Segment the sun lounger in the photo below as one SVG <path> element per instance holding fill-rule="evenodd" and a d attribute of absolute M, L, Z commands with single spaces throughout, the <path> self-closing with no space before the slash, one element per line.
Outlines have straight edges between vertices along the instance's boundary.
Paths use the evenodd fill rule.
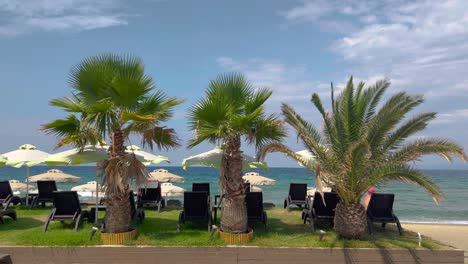
<path fill-rule="evenodd" d="M 10 203 L 6 203 L 4 206 L 0 205 L 0 207 L 3 209 L 0 209 L 0 224 L 3 224 L 4 222 L 3 218 L 4 216 L 8 216 L 15 220 L 17 219 L 17 216 L 16 211 L 10 208 L 8 208 L 9 204 Z"/>
<path fill-rule="evenodd" d="M 7 207 L 11 204 L 15 205 L 17 204 L 21 204 L 21 198 L 17 196 L 14 195 L 10 185 L 9 181 L 0 181 L 0 205 L 5 205 L 3 206 Z"/>
<path fill-rule="evenodd" d="M 310 204 L 306 210 L 305 208 L 303 212 L 304 218 L 303 216 L 304 225 L 309 218 L 312 232 L 316 231 L 315 230 L 315 226 L 320 221 L 324 220 L 329 222 L 331 226 L 333 226 L 335 211 L 337 205 L 339 201 L 339 198 L 337 194 L 333 192 L 324 192 L 322 196 L 318 191 L 314 195 L 313 200 L 311 206 Z M 325 203 L 323 202 L 325 199 Z"/>
<path fill-rule="evenodd" d="M 210 196 L 210 184 L 207 182 L 200 182 L 196 183 L 192 183 L 192 192 L 207 192 L 208 196 Z"/>
<path fill-rule="evenodd" d="M 250 193 L 246 193 L 246 201 L 248 220 L 249 224 L 255 224 L 255 222 L 259 221 L 263 223 L 266 231 L 268 228 L 267 218 L 267 214 L 264 210 L 263 205 L 263 193 L 261 192 L 248 192 Z"/>
<path fill-rule="evenodd" d="M 137 203 L 138 207 L 142 208 L 146 205 L 152 206 L 156 206 L 158 207 L 158 211 L 159 213 L 161 208 L 164 208 L 165 204 L 165 200 L 164 199 L 161 195 L 161 187 L 156 187 L 158 188 L 140 188 L 139 190 Z"/>
<path fill-rule="evenodd" d="M 307 190 L 307 184 L 305 183 L 290 183 L 289 192 L 288 196 L 284 201 L 284 208 L 287 208 L 289 211 L 289 206 L 291 205 L 295 205 L 301 208 L 302 206 L 306 204 Z"/>
<path fill-rule="evenodd" d="M 30 205 L 30 208 L 32 208 L 37 205 L 37 204 L 42 203 L 42 207 L 45 207 L 45 203 L 53 203 L 54 201 L 54 197 L 53 193 L 58 190 L 57 189 L 56 182 L 52 180 L 53 181 L 37 181 L 38 190 L 38 194 L 32 201 Z"/>
<path fill-rule="evenodd" d="M 397 226 L 400 235 L 403 235 L 403 231 L 400 223 L 398 218 L 393 212 L 394 194 L 382 194 L 374 193 L 371 198 L 367 210 L 367 217 L 369 233 L 372 234 L 372 227 L 373 223 L 381 223 L 383 228 L 388 223 L 395 223 Z"/>
<path fill-rule="evenodd" d="M 209 197 L 207 192 L 203 191 L 199 192 L 184 192 L 184 200 L 183 211 L 181 211 L 179 215 L 179 219 L 177 227 L 177 231 L 180 232 L 181 228 L 181 225 L 187 221 L 196 222 L 206 222 L 208 226 L 208 231 L 212 230 L 211 229 L 211 220 L 212 222 L 210 203 Z"/>
<path fill-rule="evenodd" d="M 244 183 L 244 187 L 245 193 L 247 193 L 251 192 L 251 184 L 249 183 Z"/>
<path fill-rule="evenodd" d="M 142 223 L 145 217 L 145 213 L 143 209 L 144 208 L 137 208 L 135 203 L 133 191 L 130 191 L 129 194 L 130 209 L 131 213 L 131 218 L 133 223 L 139 222 Z"/>
<path fill-rule="evenodd" d="M 90 220 L 88 211 L 82 210 L 80 204 L 77 192 L 75 191 L 56 191 L 52 193 L 53 201 L 53 208 L 52 212 L 49 216 L 44 226 L 44 233 L 48 230 L 49 223 L 52 221 L 58 221 L 62 222 L 67 221 L 74 221 L 75 225 L 74 229 L 76 232 L 83 218 L 86 217 Z"/>

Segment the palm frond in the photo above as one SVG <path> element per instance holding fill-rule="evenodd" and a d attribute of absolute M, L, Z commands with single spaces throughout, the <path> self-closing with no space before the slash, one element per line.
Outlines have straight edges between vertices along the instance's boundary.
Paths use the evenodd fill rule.
<path fill-rule="evenodd" d="M 453 160 L 452 156 L 457 156 L 464 161 L 468 161 L 468 159 L 462 147 L 457 144 L 456 143 L 446 139 L 431 138 L 427 138 L 414 141 L 415 142 L 408 143 L 389 155 L 388 161 L 393 164 L 398 163 L 405 163 L 411 161 L 417 160 L 421 157 L 427 155 L 435 154 L 445 159 L 449 162 Z"/>
<path fill-rule="evenodd" d="M 432 197 L 436 204 L 439 204 L 441 200 L 444 196 L 443 193 L 437 185 L 432 180 L 419 170 L 412 168 L 408 165 L 404 164 L 400 164 L 398 165 L 390 165 L 384 166 L 378 170 L 374 172 L 374 176 L 370 179 L 368 185 L 363 187 L 366 188 L 378 184 L 379 182 L 398 181 L 409 183 L 413 184 L 422 188 L 429 193 Z"/>
<path fill-rule="evenodd" d="M 412 118 L 407 121 L 394 131 L 386 137 L 383 143 L 383 151 L 390 150 L 394 149 L 399 147 L 399 143 L 418 132 L 424 130 L 427 126 L 429 121 L 433 120 L 437 114 L 435 112 L 426 113 L 420 114 Z"/>

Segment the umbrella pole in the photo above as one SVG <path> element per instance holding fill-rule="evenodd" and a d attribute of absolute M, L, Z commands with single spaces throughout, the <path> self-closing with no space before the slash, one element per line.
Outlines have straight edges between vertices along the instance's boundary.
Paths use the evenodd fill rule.
<path fill-rule="evenodd" d="M 26 193 L 26 206 L 28 206 L 29 202 L 29 180 L 30 170 L 29 166 L 26 166 L 26 180 L 27 184 Z"/>

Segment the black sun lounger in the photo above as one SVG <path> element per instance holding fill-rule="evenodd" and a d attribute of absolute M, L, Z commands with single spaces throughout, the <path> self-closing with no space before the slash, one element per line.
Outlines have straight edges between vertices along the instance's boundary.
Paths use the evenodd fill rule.
<path fill-rule="evenodd" d="M 6 209 L 10 204 L 16 205 L 17 204 L 21 204 L 21 198 L 19 197 L 14 195 L 10 185 L 9 181 L 0 181 L 0 205 L 4 205 Z"/>
<path fill-rule="evenodd" d="M 161 195 L 161 187 L 156 187 L 158 188 L 140 188 L 139 190 L 138 199 L 137 201 L 138 207 L 142 208 L 146 205 L 153 206 L 157 206 L 158 208 L 158 213 L 162 207 L 163 209 L 165 205 L 165 201 L 164 199 Z"/>
<path fill-rule="evenodd" d="M 56 191 L 52 193 L 53 201 L 53 210 L 46 221 L 43 231 L 46 232 L 51 221 L 61 221 L 59 222 L 68 221 L 72 221 L 76 223 L 74 229 L 76 232 L 81 222 L 83 217 L 87 217 L 89 221 L 89 212 L 81 209 L 80 202 L 76 191 Z"/>
<path fill-rule="evenodd" d="M 51 181 L 47 180 L 48 181 L 37 181 L 38 191 L 38 196 L 34 198 L 32 202 L 31 203 L 30 208 L 32 208 L 37 205 L 37 204 L 42 203 L 42 207 L 45 207 L 45 203 L 53 203 L 54 197 L 53 193 L 58 190 L 57 189 L 56 182 L 52 180 Z"/>
<path fill-rule="evenodd" d="M 133 191 L 130 191 L 129 194 L 130 209 L 132 222 L 134 223 L 138 222 L 142 223 L 145 217 L 145 213 L 143 209 L 144 208 L 137 208 L 135 203 Z"/>
<path fill-rule="evenodd" d="M 208 226 L 208 231 L 212 230 L 211 229 L 211 213 L 210 202 L 209 198 L 208 193 L 204 191 L 198 192 L 184 192 L 184 200 L 183 211 L 181 211 L 179 215 L 179 219 L 177 227 L 177 230 L 179 233 L 181 229 L 181 225 L 187 221 L 195 222 L 199 221 L 200 222 L 206 222 Z"/>
<path fill-rule="evenodd" d="M 268 227 L 267 222 L 267 215 L 263 207 L 263 193 L 261 192 L 249 192 L 247 193 L 246 194 L 246 201 L 248 220 L 249 224 L 253 224 L 258 221 L 263 222 L 266 231 Z"/>
<path fill-rule="evenodd" d="M 290 183 L 289 192 L 288 196 L 284 201 L 284 208 L 287 208 L 289 211 L 289 206 L 292 205 L 296 205 L 299 207 L 303 207 L 301 206 L 306 205 L 307 189 L 307 184 L 305 183 Z"/>
<path fill-rule="evenodd" d="M 367 210 L 367 217 L 369 233 L 372 234 L 372 227 L 373 223 L 381 223 L 383 228 L 388 223 L 395 223 L 397 226 L 400 235 L 403 235 L 403 231 L 400 223 L 398 218 L 393 212 L 394 194 L 380 194 L 374 193 L 371 198 Z"/>
<path fill-rule="evenodd" d="M 304 209 L 304 216 L 303 220 L 305 225 L 308 218 L 310 222 L 311 226 L 312 233 L 315 229 L 315 226 L 319 221 L 324 220 L 328 221 L 332 227 L 333 226 L 335 211 L 337 205 L 339 201 L 339 198 L 337 194 L 333 192 L 324 192 L 323 195 L 325 201 L 325 205 L 323 201 L 322 196 L 319 192 L 315 192 L 312 204 L 308 209 Z"/>

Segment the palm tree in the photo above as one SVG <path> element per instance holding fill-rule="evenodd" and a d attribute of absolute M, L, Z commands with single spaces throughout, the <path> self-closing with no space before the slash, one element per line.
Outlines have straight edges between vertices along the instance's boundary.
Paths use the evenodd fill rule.
<path fill-rule="evenodd" d="M 44 131 L 59 138 L 58 148 L 64 145 L 72 145 L 82 148 L 86 145 L 102 143 L 103 139 L 109 138 L 111 142 L 109 150 L 109 158 L 101 164 L 101 171 L 104 176 L 103 183 L 106 188 L 107 207 L 106 218 L 106 231 L 110 233 L 118 233 L 128 231 L 132 228 L 128 196 L 129 192 L 129 180 L 135 180 L 139 183 L 145 180 L 149 176 L 143 164 L 136 159 L 135 155 L 125 153 L 125 141 L 129 141 L 129 135 L 133 134 L 141 136 L 143 146 L 147 145 L 152 149 L 155 143 L 159 149 L 170 149 L 179 145 L 179 141 L 173 129 L 161 125 L 171 117 L 173 108 L 184 101 L 166 95 L 160 91 L 154 91 L 155 86 L 151 77 L 145 74 L 144 65 L 139 58 L 109 54 L 105 54 L 88 58 L 73 68 L 70 75 L 70 84 L 73 90 L 72 96 L 54 99 L 50 101 L 51 105 L 62 109 L 70 114 L 66 118 L 53 121 L 43 126 Z"/>
<path fill-rule="evenodd" d="M 219 143 L 223 146 L 224 154 L 222 161 L 220 175 L 220 184 L 223 194 L 223 212 L 221 222 L 221 231 L 235 233 L 248 231 L 247 220 L 247 212 L 245 202 L 245 197 L 242 179 L 242 167 L 241 144 L 244 139 L 248 144 L 254 144 L 258 147 L 268 143 L 279 142 L 285 135 L 285 131 L 276 114 L 266 115 L 263 106 L 272 93 L 270 89 L 264 88 L 255 90 L 242 74 L 223 74 L 211 81 L 207 89 L 205 98 L 201 99 L 189 109 L 189 122 L 191 130 L 195 131 L 195 136 L 189 143 L 190 149 L 204 141 L 208 141 L 212 143 Z"/>
<path fill-rule="evenodd" d="M 418 160 L 423 155 L 436 154 L 452 162 L 452 156 L 457 156 L 466 161 L 467 157 L 462 147 L 446 139 L 434 138 L 416 138 L 409 140 L 414 134 L 425 129 L 429 122 L 436 117 L 436 112 L 429 112 L 406 118 L 409 112 L 424 101 L 423 96 L 413 96 L 401 91 L 382 103 L 381 100 L 390 83 L 388 80 L 381 80 L 366 89 L 361 81 L 356 88 L 351 77 L 340 95 L 335 99 L 332 84 L 331 91 L 331 112 L 326 112 L 319 96 L 314 93 L 311 100 L 323 118 L 323 129 L 321 133 L 314 125 L 303 119 L 290 105 L 282 104 L 282 111 L 286 122 L 294 128 L 302 142 L 315 157 L 315 162 L 310 162 L 282 144 L 272 144 L 265 146 L 258 152 L 261 160 L 267 153 L 279 151 L 304 164 L 308 169 L 316 174 L 316 180 L 319 190 L 321 181 L 334 188 L 341 200 L 335 211 L 335 230 L 339 235 L 349 238 L 361 238 L 366 232 L 366 215 L 364 207 L 360 203 L 360 199 L 370 187 L 390 181 L 402 181 L 420 186 L 430 194 L 437 204 L 444 195 L 435 183 L 421 171 L 415 168 L 410 162 Z"/>

